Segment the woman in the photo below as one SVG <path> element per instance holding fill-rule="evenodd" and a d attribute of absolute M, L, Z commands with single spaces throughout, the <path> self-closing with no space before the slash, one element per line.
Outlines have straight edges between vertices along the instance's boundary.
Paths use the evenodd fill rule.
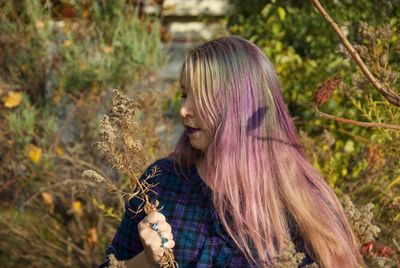
<path fill-rule="evenodd" d="M 266 267 L 274 264 L 284 247 L 287 238 L 293 241 L 297 250 L 306 254 L 301 266 L 316 261 L 321 267 L 360 267 L 363 262 L 357 248 L 355 236 L 336 196 L 310 162 L 304 152 L 292 121 L 283 100 L 274 68 L 259 48 L 250 42 L 235 36 L 228 36 L 207 42 L 189 51 L 184 62 L 181 75 L 182 99 L 180 114 L 185 131 L 181 136 L 173 153 L 153 163 L 148 170 L 157 165 L 162 172 L 152 181 L 159 184 L 153 189 L 158 193 L 156 197 L 163 207 L 162 211 L 152 213 L 146 219 L 143 214 L 135 216 L 132 212 L 140 203 L 136 198 L 127 204 L 126 213 L 107 253 L 114 253 L 118 260 L 128 260 L 127 267 L 157 267 L 165 248 L 173 248 L 175 259 L 181 267 Z"/>

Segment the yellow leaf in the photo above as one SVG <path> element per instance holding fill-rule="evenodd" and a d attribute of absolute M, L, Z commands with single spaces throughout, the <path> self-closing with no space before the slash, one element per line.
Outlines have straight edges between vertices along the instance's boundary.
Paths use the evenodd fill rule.
<path fill-rule="evenodd" d="M 54 212 L 55 205 L 54 204 L 54 200 L 52 194 L 48 192 L 42 192 L 41 195 L 43 203 L 47 206 L 50 213 L 53 214 Z"/>
<path fill-rule="evenodd" d="M 3 99 L 4 106 L 8 108 L 12 108 L 16 107 L 21 104 L 22 98 L 22 92 L 18 92 L 10 91 Z"/>
<path fill-rule="evenodd" d="M 36 164 L 40 163 L 42 156 L 42 149 L 34 145 L 30 145 L 28 151 L 28 156 L 30 160 Z"/>
<path fill-rule="evenodd" d="M 72 41 L 70 40 L 66 40 L 63 42 L 63 46 L 66 47 L 68 47 L 72 45 Z"/>
<path fill-rule="evenodd" d="M 73 210 L 76 216 L 79 218 L 83 216 L 83 212 L 82 205 L 80 201 L 74 201 L 72 205 Z"/>
<path fill-rule="evenodd" d="M 103 48 L 103 52 L 107 54 L 111 53 L 113 51 L 113 47 L 111 46 L 107 46 Z"/>
<path fill-rule="evenodd" d="M 396 186 L 400 185 L 400 176 L 399 176 L 389 184 L 388 189 L 390 189 Z"/>
<path fill-rule="evenodd" d="M 58 145 L 55 149 L 55 152 L 57 156 L 61 156 L 63 153 L 63 149 L 59 146 Z"/>
<path fill-rule="evenodd" d="M 53 197 L 50 193 L 46 192 L 42 192 L 41 195 L 42 199 L 44 204 L 48 205 L 52 205 L 53 203 Z"/>
<path fill-rule="evenodd" d="M 398 215 L 392 220 L 395 221 L 400 221 L 400 213 L 396 214 Z"/>

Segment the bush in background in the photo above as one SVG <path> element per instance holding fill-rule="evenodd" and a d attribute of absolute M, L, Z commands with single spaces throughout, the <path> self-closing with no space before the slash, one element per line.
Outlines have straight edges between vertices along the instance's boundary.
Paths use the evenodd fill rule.
<path fill-rule="evenodd" d="M 161 49 L 159 18 L 142 16 L 139 7 L 131 1 L 119 0 L 115 1 L 95 0 L 69 2 L 26 0 L 26 1 L 0 1 L 0 98 L 2 102 L 0 110 L 0 137 L 0 189 L 2 205 L 0 211 L 0 263 L 5 267 L 96 267 L 105 256 L 105 248 L 113 235 L 120 216 L 123 211 L 123 200 L 109 192 L 108 188 L 81 178 L 82 171 L 89 168 L 97 171 L 122 190 L 129 191 L 129 180 L 107 166 L 92 145 L 98 135 L 98 118 L 109 102 L 112 89 L 117 88 L 134 97 L 140 112 L 136 115 L 140 126 L 139 138 L 143 139 L 143 148 L 146 154 L 142 160 L 143 166 L 136 168 L 138 173 L 157 157 L 166 154 L 170 148 L 160 137 L 170 131 L 169 122 L 162 118 L 162 108 L 166 93 L 161 92 L 154 71 L 167 60 Z"/>

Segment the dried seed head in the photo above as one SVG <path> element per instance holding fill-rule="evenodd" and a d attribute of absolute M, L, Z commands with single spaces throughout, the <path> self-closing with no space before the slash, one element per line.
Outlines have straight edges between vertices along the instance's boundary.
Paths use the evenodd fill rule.
<path fill-rule="evenodd" d="M 285 243 L 285 247 L 278 257 L 276 259 L 277 263 L 272 267 L 277 268 L 281 268 L 298 267 L 301 263 L 304 257 L 305 257 L 304 253 L 298 252 L 297 253 L 294 245 L 290 240 L 286 240 Z"/>
<path fill-rule="evenodd" d="M 373 204 L 368 204 L 361 208 L 362 209 L 357 209 L 349 197 L 345 196 L 344 200 L 343 205 L 345 212 L 349 219 L 352 225 L 354 231 L 361 245 L 373 241 L 380 231 L 380 229 L 372 223 L 373 215 L 372 211 L 371 211 L 374 206 Z"/>
<path fill-rule="evenodd" d="M 86 170 L 82 172 L 82 177 L 86 177 L 91 179 L 98 183 L 106 182 L 105 178 L 95 171 L 93 170 Z"/>
<path fill-rule="evenodd" d="M 371 27 L 365 22 L 360 22 L 359 31 L 364 37 L 367 40 L 371 40 L 375 39 L 374 33 L 371 31 Z"/>
<path fill-rule="evenodd" d="M 389 41 L 392 35 L 391 31 L 390 26 L 389 24 L 385 24 L 384 26 L 378 28 L 375 33 L 377 37 L 383 41 Z"/>
<path fill-rule="evenodd" d="M 336 140 L 335 139 L 330 132 L 325 129 L 322 135 L 322 140 L 323 138 L 324 142 L 330 146 L 332 146 L 335 142 Z"/>
<path fill-rule="evenodd" d="M 137 152 L 141 150 L 142 149 L 142 145 L 140 141 L 135 139 L 136 138 L 131 135 L 125 135 L 124 138 L 124 143 L 127 149 L 131 151 Z"/>
<path fill-rule="evenodd" d="M 127 96 L 123 95 L 120 94 L 118 90 L 114 90 L 114 96 L 112 100 L 112 104 L 110 108 L 109 114 L 112 121 L 116 120 L 116 121 L 120 122 L 127 121 L 135 120 L 134 119 L 136 112 L 136 108 L 133 102 Z"/>
<path fill-rule="evenodd" d="M 99 124 L 100 134 L 102 141 L 105 142 L 110 145 L 114 143 L 116 139 L 116 134 L 114 129 L 107 115 L 104 115 L 101 119 Z"/>
<path fill-rule="evenodd" d="M 109 255 L 108 255 L 110 262 L 109 267 L 112 268 L 126 268 L 125 263 L 124 261 L 118 261 L 114 255 L 115 254 L 111 254 Z"/>
<path fill-rule="evenodd" d="M 356 92 L 356 93 L 361 94 L 364 92 L 366 86 L 368 86 L 369 82 L 369 80 L 362 74 L 358 73 L 354 75 L 352 81 L 353 79 L 352 85 Z"/>
<path fill-rule="evenodd" d="M 363 58 L 364 58 L 364 59 L 369 57 L 369 52 L 367 47 L 363 45 L 353 44 L 355 45 L 353 45 L 359 55 Z"/>
<path fill-rule="evenodd" d="M 112 152 L 111 147 L 107 144 L 103 142 L 97 142 L 93 145 L 95 145 L 95 148 L 101 152 L 103 156 L 110 157 L 112 157 Z"/>
<path fill-rule="evenodd" d="M 319 86 L 317 90 L 314 95 L 314 104 L 315 106 L 319 106 L 323 104 L 328 101 L 334 90 L 339 84 L 341 82 L 341 78 L 339 76 L 335 76 L 335 77 L 329 79 L 323 82 L 323 84 Z"/>
<path fill-rule="evenodd" d="M 391 268 L 398 267 L 398 264 L 393 260 L 389 258 L 378 256 L 373 256 L 372 255 L 371 260 L 368 264 L 368 267 L 375 268 Z"/>

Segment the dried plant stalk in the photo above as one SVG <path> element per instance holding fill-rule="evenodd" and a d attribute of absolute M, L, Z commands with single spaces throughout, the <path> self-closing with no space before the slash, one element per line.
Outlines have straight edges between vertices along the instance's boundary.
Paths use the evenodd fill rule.
<path fill-rule="evenodd" d="M 370 82 L 379 92 L 382 96 L 388 100 L 388 102 L 400 108 L 400 96 L 397 95 L 393 89 L 387 88 L 377 79 L 375 77 L 369 69 L 361 58 L 357 51 L 354 47 L 348 40 L 336 23 L 328 13 L 323 7 L 319 1 L 320 0 L 310 0 L 315 7 L 320 13 L 323 17 L 332 27 L 344 46 L 365 76 Z"/>
<path fill-rule="evenodd" d="M 150 203 L 150 192 L 156 193 L 152 189 L 156 184 L 149 183 L 149 179 L 158 175 L 159 171 L 158 167 L 154 167 L 151 171 L 143 180 L 139 180 L 137 170 L 147 162 L 142 143 L 136 139 L 137 135 L 137 125 L 135 117 L 138 110 L 138 106 L 126 96 L 120 94 L 118 90 L 114 90 L 114 96 L 108 114 L 102 117 L 99 124 L 101 140 L 95 143 L 96 146 L 105 157 L 107 162 L 114 168 L 127 175 L 130 181 L 131 193 L 126 193 L 116 188 L 112 183 L 96 172 L 92 170 L 85 170 L 82 175 L 90 178 L 97 182 L 102 182 L 108 185 L 112 192 L 118 193 L 121 197 L 128 196 L 128 201 L 135 197 L 143 201 L 135 211 L 128 207 L 135 215 L 144 210 L 146 215 L 158 210 L 159 201 L 155 200 L 155 204 Z M 177 267 L 178 265 L 174 258 L 172 249 L 167 249 L 160 261 L 160 267 Z"/>
<path fill-rule="evenodd" d="M 313 104 L 314 108 L 319 114 L 319 115 L 324 117 L 330 119 L 343 123 L 361 126 L 364 127 L 378 127 L 395 130 L 400 130 L 400 126 L 377 122 L 363 122 L 354 120 L 333 115 L 325 113 L 319 110 L 318 107 L 327 102 L 331 96 L 334 90 L 341 82 L 341 78 L 337 76 L 326 80 L 319 86 L 314 94 Z"/>
<path fill-rule="evenodd" d="M 341 77 L 337 76 L 334 77 L 329 79 L 323 82 L 323 84 L 319 86 L 317 90 L 314 95 L 314 101 L 313 101 L 315 106 L 319 106 L 323 104 L 328 101 L 332 94 L 334 90 L 339 84 L 341 81 Z"/>

